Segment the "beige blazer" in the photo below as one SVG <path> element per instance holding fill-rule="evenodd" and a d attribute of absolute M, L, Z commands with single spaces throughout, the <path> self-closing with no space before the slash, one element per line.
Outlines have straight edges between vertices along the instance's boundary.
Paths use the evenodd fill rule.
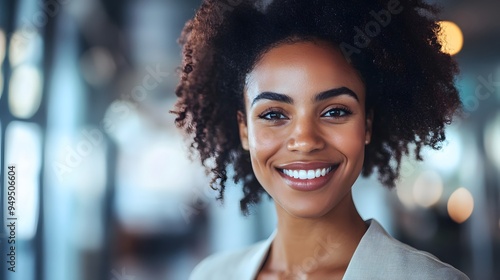
<path fill-rule="evenodd" d="M 343 278 L 345 280 L 375 279 L 388 280 L 434 279 L 438 280 L 451 279 L 464 280 L 469 279 L 465 274 L 448 264 L 442 262 L 434 256 L 426 252 L 418 250 L 400 242 L 389 235 L 376 220 L 368 220 L 369 227 L 357 247 Z M 235 251 L 220 253 L 210 256 L 197 265 L 191 274 L 189 280 L 251 280 L 255 279 L 267 255 L 275 235 L 276 231 L 267 239 L 249 247 Z M 305 259 L 304 264 L 294 269 L 295 279 L 301 279 L 301 273 L 314 266 L 315 260 L 324 256 L 335 247 L 326 240 L 319 240 L 317 254 Z"/>

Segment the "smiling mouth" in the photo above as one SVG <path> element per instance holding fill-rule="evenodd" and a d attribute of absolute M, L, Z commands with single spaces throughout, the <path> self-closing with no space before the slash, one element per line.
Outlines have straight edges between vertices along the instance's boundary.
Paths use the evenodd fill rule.
<path fill-rule="evenodd" d="M 309 180 L 326 176 L 327 175 L 338 168 L 339 164 L 337 164 L 326 168 L 312 169 L 307 170 L 305 169 L 278 169 L 279 171 L 288 177 L 301 180 Z"/>

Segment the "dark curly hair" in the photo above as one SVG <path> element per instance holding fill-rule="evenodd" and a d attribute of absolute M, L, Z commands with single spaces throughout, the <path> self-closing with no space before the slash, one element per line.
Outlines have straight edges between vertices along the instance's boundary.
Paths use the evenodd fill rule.
<path fill-rule="evenodd" d="M 249 153 L 241 148 L 236 113 L 244 110 L 243 94 L 245 77 L 264 53 L 277 45 L 302 41 L 326 41 L 340 47 L 345 56 L 360 74 L 365 82 L 367 99 L 366 108 L 374 113 L 372 138 L 370 144 L 365 147 L 365 159 L 361 175 L 368 176 L 377 169 L 381 183 L 390 188 L 394 187 L 399 174 L 401 158 L 413 151 L 418 160 L 422 160 L 420 152 L 425 145 L 438 150 L 445 139 L 444 129 L 461 105 L 454 81 L 459 69 L 451 56 L 442 52 L 438 36 L 440 29 L 436 19 L 437 11 L 435 7 L 418 0 L 275 0 L 267 6 L 256 1 L 234 0 L 205 0 L 193 19 L 187 22 L 179 41 L 183 48 L 183 58 L 180 81 L 175 92 L 179 99 L 173 112 L 177 115 L 175 123 L 189 135 L 191 151 L 200 157 L 201 162 L 212 176 L 211 187 L 219 190 L 219 199 L 223 199 L 229 168 L 234 170 L 234 182 L 243 184 L 244 197 L 240 201 L 242 212 L 248 213 L 249 205 L 259 202 L 264 191 L 252 171 Z"/>

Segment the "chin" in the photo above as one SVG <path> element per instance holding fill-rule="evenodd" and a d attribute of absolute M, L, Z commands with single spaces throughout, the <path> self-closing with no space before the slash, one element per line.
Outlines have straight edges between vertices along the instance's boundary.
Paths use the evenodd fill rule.
<path fill-rule="evenodd" d="M 349 201 L 351 200 L 349 195 L 350 191 L 346 189 L 344 192 L 322 192 L 315 193 L 301 192 L 286 193 L 282 193 L 280 199 L 275 199 L 276 206 L 281 208 L 283 211 L 296 218 L 313 219 L 319 218 L 339 212 L 341 215 L 349 211 L 350 204 Z"/>
<path fill-rule="evenodd" d="M 313 201 L 309 201 L 309 203 L 290 203 L 287 205 L 278 204 L 278 207 L 281 207 L 285 212 L 294 217 L 298 218 L 309 219 L 313 219 L 320 218 L 326 215 L 332 211 L 336 207 L 329 205 L 324 205 L 317 203 Z"/>

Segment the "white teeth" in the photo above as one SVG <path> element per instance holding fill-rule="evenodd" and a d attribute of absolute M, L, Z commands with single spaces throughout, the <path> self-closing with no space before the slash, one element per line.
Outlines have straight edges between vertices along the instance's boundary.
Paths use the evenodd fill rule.
<path fill-rule="evenodd" d="M 291 177 L 298 179 L 304 180 L 308 179 L 312 179 L 324 176 L 329 173 L 332 169 L 333 168 L 329 167 L 327 168 L 312 170 L 295 170 L 283 169 L 283 173 L 288 176 Z"/>

